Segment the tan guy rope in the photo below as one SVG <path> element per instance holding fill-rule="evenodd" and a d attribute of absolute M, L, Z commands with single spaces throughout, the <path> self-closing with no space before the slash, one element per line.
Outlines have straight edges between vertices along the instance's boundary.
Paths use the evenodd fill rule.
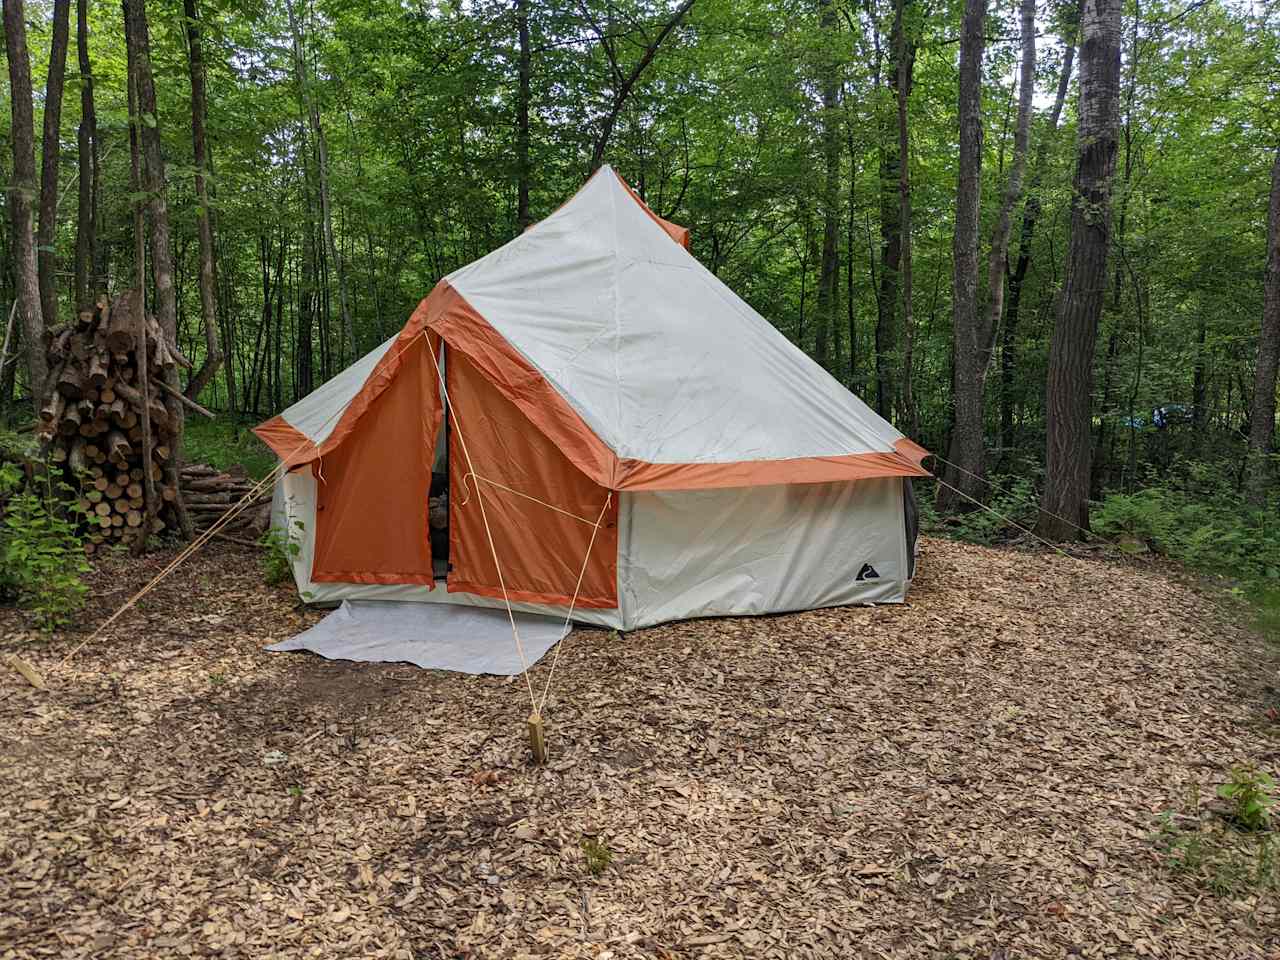
<path fill-rule="evenodd" d="M 581 588 L 593 546 L 603 519 L 612 499 L 612 491 L 610 491 L 593 526 L 593 530 L 586 551 L 573 596 L 566 615 L 564 628 L 565 632 L 556 648 L 544 688 L 543 694 L 537 710 L 539 716 L 545 707 L 560 654 L 568 639 L 568 630 Z"/>
<path fill-rule="evenodd" d="M 151 591 L 164 579 L 240 514 L 268 486 L 276 481 L 287 469 L 292 458 L 309 445 L 319 448 L 318 444 L 308 438 L 282 459 L 273 470 L 221 516 L 203 533 L 199 535 L 147 584 L 134 594 L 87 638 L 78 645 L 54 668 L 59 671 L 85 646 L 99 637 L 107 628 Z M 314 431 L 318 433 L 347 411 L 345 406 L 337 410 Z M 391 358 L 396 359 L 417 343 L 414 337 Z"/>
<path fill-rule="evenodd" d="M 469 489 L 466 485 L 467 478 L 472 478 L 498 488 L 513 495 L 517 496 L 538 504 L 565 516 L 579 521 L 589 526 L 595 526 L 598 522 L 563 509 L 545 501 L 519 491 L 489 478 L 468 472 L 461 478 L 464 488 L 468 495 L 467 499 L 459 500 L 459 505 L 466 505 L 469 501 Z"/>
<path fill-rule="evenodd" d="M 529 695 L 533 714 L 537 716 L 538 708 L 531 680 L 528 673 L 528 663 L 518 631 L 497 552 L 484 505 L 484 499 L 477 485 L 476 495 L 490 550 L 497 574 L 515 643 L 522 665 L 522 675 L 525 680 Z M 469 474 L 474 475 L 474 469 L 454 405 L 449 398 L 444 373 L 439 367 L 435 356 L 432 355 L 432 367 L 438 375 L 442 395 L 460 442 Z M 428 352 L 434 354 L 428 338 Z M 421 335 L 426 339 L 426 331 Z"/>

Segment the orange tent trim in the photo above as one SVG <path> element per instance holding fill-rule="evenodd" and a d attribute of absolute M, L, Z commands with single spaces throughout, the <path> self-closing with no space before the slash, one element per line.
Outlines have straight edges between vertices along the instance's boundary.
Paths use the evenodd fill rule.
<path fill-rule="evenodd" d="M 655 463 L 618 457 L 592 430 L 562 396 L 447 280 L 441 280 L 414 312 L 406 326 L 347 408 L 331 435 L 317 449 L 314 444 L 298 453 L 298 447 L 310 442 L 278 415 L 254 430 L 293 469 L 333 450 L 347 437 L 375 399 L 387 388 L 402 363 L 401 354 L 428 328 L 470 360 L 505 398 L 511 401 L 582 472 L 600 486 L 613 490 L 688 490 L 796 483 L 834 482 L 898 476 L 931 476 L 921 463 L 929 451 L 905 437 L 896 442 L 894 451 L 819 457 L 721 463 Z"/>

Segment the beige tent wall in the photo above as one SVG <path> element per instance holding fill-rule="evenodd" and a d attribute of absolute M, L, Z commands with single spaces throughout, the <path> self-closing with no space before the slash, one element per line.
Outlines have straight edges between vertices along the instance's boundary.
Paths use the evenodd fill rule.
<path fill-rule="evenodd" d="M 852 482 L 691 491 L 622 493 L 619 521 L 619 610 L 574 610 L 576 622 L 627 630 L 692 617 L 771 613 L 859 603 L 897 603 L 904 599 L 908 581 L 901 478 L 885 478 Z M 273 504 L 273 526 L 293 531 L 300 549 L 292 564 L 300 595 L 310 602 L 368 599 L 455 603 L 500 608 L 501 600 L 413 585 L 370 585 L 312 582 L 316 482 L 309 467 L 290 472 L 277 484 Z M 513 609 L 535 613 L 566 613 L 565 609 L 513 602 Z M 872 565 L 876 578 L 856 580 L 864 564 Z"/>
<path fill-rule="evenodd" d="M 619 593 L 625 630 L 672 620 L 705 616 L 762 614 L 848 604 L 902 602 L 907 588 L 907 563 L 901 478 L 884 478 L 853 482 L 775 486 L 698 491 L 624 493 L 620 521 Z M 864 564 L 870 564 L 878 576 L 860 581 L 856 579 Z"/>

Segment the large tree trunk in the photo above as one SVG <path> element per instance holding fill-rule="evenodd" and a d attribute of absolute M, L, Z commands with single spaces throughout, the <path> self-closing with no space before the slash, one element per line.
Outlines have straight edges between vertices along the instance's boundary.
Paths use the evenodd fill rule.
<path fill-rule="evenodd" d="M 188 46 L 188 60 L 191 90 L 192 128 L 200 264 L 199 269 L 199 285 L 205 342 L 205 355 L 202 365 L 189 382 L 186 394 L 192 400 L 197 399 L 204 388 L 215 375 L 223 360 L 217 312 L 216 282 L 214 260 L 214 245 L 207 179 L 210 161 L 206 133 L 207 106 L 201 30 L 195 0 L 184 0 L 184 13 Z"/>
<path fill-rule="evenodd" d="M 913 305 L 912 238 L 912 214 L 910 184 L 910 164 L 908 106 L 911 85 L 908 65 L 905 14 L 907 0 L 896 0 L 893 33 L 898 45 L 895 51 L 895 64 L 899 177 L 900 277 L 902 289 L 902 318 L 903 336 L 902 395 L 905 426 L 915 436 L 919 431 L 918 409 L 914 396 L 914 342 L 915 338 Z"/>
<path fill-rule="evenodd" d="M 820 124 L 822 133 L 825 178 L 822 192 L 823 238 L 817 292 L 815 340 L 815 359 L 825 367 L 828 360 L 829 339 L 838 315 L 839 240 L 839 177 L 840 155 L 839 119 L 839 91 L 840 87 L 837 20 L 832 0 L 819 0 L 821 34 L 820 72 L 821 102 Z"/>
<path fill-rule="evenodd" d="M 1249 496 L 1256 505 L 1263 505 L 1267 478 L 1267 456 L 1270 452 L 1275 431 L 1277 372 L 1280 361 L 1280 148 L 1278 148 L 1272 168 L 1267 239 L 1267 251 L 1264 284 L 1264 307 L 1254 375 L 1254 394 L 1250 420 L 1249 453 Z"/>
<path fill-rule="evenodd" d="M 530 211 L 530 123 L 529 118 L 531 75 L 531 64 L 529 22 L 529 0 L 515 0 L 515 12 L 519 49 L 518 72 L 517 121 L 517 229 L 523 231 L 533 223 Z"/>
<path fill-rule="evenodd" d="M 61 149 L 60 122 L 65 76 L 66 53 L 68 45 L 70 0 L 55 0 L 52 13 L 52 36 L 44 106 L 39 221 L 37 235 L 38 259 L 38 276 L 43 320 L 48 325 L 55 323 L 58 311 L 56 231 L 59 185 L 58 178 Z"/>
<path fill-rule="evenodd" d="M 1111 192 L 1116 163 L 1119 103 L 1121 0 L 1085 0 L 1082 13 L 1081 86 L 1071 226 L 1066 273 L 1050 348 L 1046 397 L 1046 479 L 1037 532 L 1048 539 L 1070 539 L 1088 527 L 1088 499 L 1091 455 L 1090 430 L 1093 365 L 1099 319 L 1107 283 L 1107 262 L 1111 228 Z"/>
<path fill-rule="evenodd" d="M 1022 291 L 1031 260 L 1033 239 L 1041 211 L 1040 187 L 1045 173 L 1048 149 L 1055 139 L 1071 78 L 1075 53 L 1075 37 L 1077 25 L 1073 24 L 1071 33 L 1066 40 L 1054 103 L 1049 116 L 1046 133 L 1038 143 L 1023 213 L 1017 261 L 1009 279 L 1007 314 L 1001 332 L 1000 367 L 1001 381 L 1000 409 L 1001 425 L 1001 444 L 1007 456 L 1015 446 L 1014 428 L 1015 386 L 1017 363 L 1017 334 Z"/>
<path fill-rule="evenodd" d="M 170 349 L 177 344 L 176 298 L 167 204 L 167 186 L 161 144 L 154 80 L 150 59 L 149 36 L 144 0 L 124 0 L 126 43 L 136 88 L 139 135 L 143 165 L 142 184 L 147 194 L 151 217 L 152 269 L 155 292 L 155 309 L 160 331 Z M 165 379 L 171 390 L 166 392 L 164 403 L 170 423 L 173 450 L 166 467 L 169 485 L 178 488 L 184 423 L 184 409 L 178 398 L 181 394 L 176 364 L 166 368 Z M 180 492 L 173 503 L 183 535 L 191 539 L 194 531 Z"/>
<path fill-rule="evenodd" d="M 88 15 L 88 0 L 77 0 L 77 42 L 81 92 L 81 117 L 77 134 L 78 156 L 78 202 L 75 259 L 75 308 L 80 311 L 92 308 L 97 287 L 97 194 L 95 188 L 98 178 L 98 140 L 92 71 L 89 50 Z"/>
<path fill-rule="evenodd" d="M 27 353 L 28 380 L 34 409 L 38 413 L 41 407 L 47 373 L 47 362 L 43 339 L 44 324 L 38 276 L 33 207 L 37 195 L 34 144 L 33 99 L 30 66 L 27 46 L 23 0 L 2 0 L 6 51 L 10 78 L 11 138 L 13 165 L 9 202 L 12 234 L 12 250 L 18 311 Z"/>
<path fill-rule="evenodd" d="M 938 510 L 946 512 L 969 506 L 971 498 L 981 500 L 981 480 L 967 472 L 972 464 L 980 469 L 983 461 L 983 387 L 990 348 L 990 331 L 978 305 L 979 225 L 981 194 L 982 138 L 981 88 L 986 0 L 966 0 L 962 25 L 959 75 L 959 166 L 953 246 L 953 328 L 954 342 L 953 387 L 954 415 L 948 457 L 963 470 L 946 465 L 947 485 L 940 488 L 937 499 Z"/>
<path fill-rule="evenodd" d="M 898 326 L 897 322 L 902 248 L 901 166 L 905 159 L 900 154 L 897 136 L 887 115 L 881 113 L 880 122 L 879 194 L 881 251 L 877 301 L 877 315 L 874 336 L 875 343 L 876 411 L 891 421 L 901 406 L 899 387 Z M 904 80 L 908 97 L 913 78 L 916 42 L 906 34 L 904 17 L 895 16 L 890 39 L 891 69 L 888 73 L 889 86 L 898 100 Z"/>

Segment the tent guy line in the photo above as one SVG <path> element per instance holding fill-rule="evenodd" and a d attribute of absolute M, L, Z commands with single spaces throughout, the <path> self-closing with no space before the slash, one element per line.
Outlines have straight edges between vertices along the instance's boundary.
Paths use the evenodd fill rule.
<path fill-rule="evenodd" d="M 477 484 L 475 491 L 488 543 L 498 579 L 516 647 L 520 657 L 523 677 L 530 697 L 531 709 L 530 725 L 538 718 L 538 707 L 531 680 L 528 673 L 529 665 L 520 639 L 504 577 L 489 523 L 483 497 Z M 440 369 L 426 329 L 421 332 L 428 354 L 432 355 L 431 367 L 437 376 L 445 406 L 452 421 L 467 465 L 468 473 L 475 474 L 474 467 L 455 408 L 449 397 L 444 372 Z"/>
<path fill-rule="evenodd" d="M 610 490 L 593 526 L 593 530 L 580 571 L 574 594 L 565 619 L 566 632 L 570 623 L 589 561 L 591 552 L 604 517 L 612 501 L 613 493 Z M 535 713 L 540 716 L 545 707 L 560 654 L 568 639 L 568 632 L 556 646 L 547 680 L 544 686 L 542 698 Z"/>
<path fill-rule="evenodd" d="M 548 502 L 519 491 L 492 479 L 468 471 L 459 479 L 467 495 L 458 501 L 458 506 L 464 506 L 470 502 L 470 491 L 467 485 L 468 478 L 487 483 L 504 491 L 531 501 L 563 515 L 579 521 L 589 526 L 593 526 L 596 522 L 582 516 L 560 508 Z"/>
<path fill-rule="evenodd" d="M 85 646 L 94 641 L 121 616 L 135 605 L 249 506 L 252 501 L 269 486 L 273 484 L 288 470 L 291 460 L 308 446 L 316 447 L 318 461 L 320 444 L 310 438 L 306 438 L 278 462 L 272 470 L 235 504 L 219 517 L 208 529 L 198 536 L 149 582 L 133 595 L 94 630 L 92 634 L 74 648 L 58 663 L 53 672 L 58 672 L 70 662 Z M 345 412 L 341 407 L 329 416 L 319 429 L 325 428 Z M 398 350 L 397 357 L 411 347 L 417 341 L 411 341 Z"/>

